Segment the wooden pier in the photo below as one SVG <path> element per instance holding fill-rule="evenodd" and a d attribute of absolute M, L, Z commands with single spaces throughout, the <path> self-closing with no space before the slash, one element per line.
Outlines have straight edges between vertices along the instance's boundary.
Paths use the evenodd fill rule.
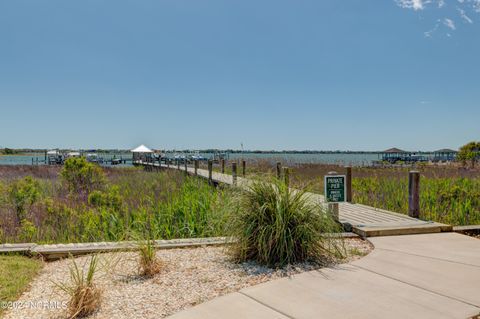
<path fill-rule="evenodd" d="M 453 230 L 452 226 L 431 221 L 425 221 L 402 214 L 359 204 L 348 203 L 339 203 L 339 221 L 344 227 L 346 231 L 351 231 L 363 237 L 417 234 L 448 232 Z M 238 187 L 247 187 L 252 181 L 244 177 L 241 177 L 236 174 L 230 175 L 213 171 L 209 174 L 208 170 L 187 166 L 170 165 L 157 162 L 149 162 L 135 161 L 134 165 L 143 166 L 148 169 L 171 169 L 185 171 L 190 175 L 195 175 L 209 180 L 214 184 L 222 184 L 235 185 Z M 312 200 L 327 207 L 323 195 L 311 193 L 306 193 Z"/>

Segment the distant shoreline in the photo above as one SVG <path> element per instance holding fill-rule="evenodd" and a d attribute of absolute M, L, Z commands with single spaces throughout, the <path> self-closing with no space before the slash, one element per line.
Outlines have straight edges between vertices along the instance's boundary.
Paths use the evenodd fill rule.
<path fill-rule="evenodd" d="M 226 150 L 218 149 L 206 149 L 202 150 L 194 149 L 188 149 L 186 150 L 157 150 L 159 151 L 169 153 L 191 153 L 196 152 L 208 154 L 215 153 L 246 154 L 382 154 L 385 152 L 383 151 L 329 151 L 301 150 L 289 150 L 279 151 L 271 150 L 267 151 L 259 150 L 243 150 L 224 149 Z M 31 156 L 45 153 L 45 150 L 13 150 L 15 154 L 4 154 L 0 152 L 0 156 Z M 130 153 L 130 150 L 105 150 L 99 149 L 97 150 L 80 150 L 85 152 L 100 153 Z M 407 151 L 408 153 L 425 154 L 431 154 L 435 151 Z M 72 151 L 72 149 L 60 149 L 60 151 L 65 152 Z"/>
<path fill-rule="evenodd" d="M 23 156 L 32 156 L 37 155 L 40 153 L 38 152 L 29 152 L 27 153 L 22 153 L 8 154 L 4 154 L 0 153 L 0 156 L 2 157 L 6 157 Z"/>

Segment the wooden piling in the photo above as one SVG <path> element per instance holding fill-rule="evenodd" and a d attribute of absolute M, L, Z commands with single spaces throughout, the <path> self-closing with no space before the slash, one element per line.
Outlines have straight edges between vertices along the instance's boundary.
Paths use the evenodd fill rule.
<path fill-rule="evenodd" d="M 279 179 L 281 178 L 281 174 L 282 166 L 280 162 L 277 162 L 276 165 L 277 178 Z"/>
<path fill-rule="evenodd" d="M 339 219 L 339 204 L 337 203 L 328 203 L 328 211 L 335 220 L 338 221 Z M 331 171 L 327 174 L 330 175 L 337 175 L 337 172 L 335 171 Z"/>
<path fill-rule="evenodd" d="M 186 158 L 184 160 L 184 170 L 187 175 L 188 173 L 188 162 Z"/>
<path fill-rule="evenodd" d="M 180 170 L 180 163 L 179 159 L 176 159 L 177 165 L 177 170 Z"/>
<path fill-rule="evenodd" d="M 198 174 L 199 161 L 197 160 L 195 160 L 194 163 L 194 175 L 197 176 Z"/>
<path fill-rule="evenodd" d="M 245 177 L 246 175 L 246 161 L 244 160 L 242 160 L 242 176 Z"/>
<path fill-rule="evenodd" d="M 213 182 L 213 177 L 212 179 L 213 171 L 213 160 L 208 160 L 208 181 L 211 185 Z"/>
<path fill-rule="evenodd" d="M 236 162 L 232 162 L 232 179 L 233 185 L 236 185 L 237 183 L 237 164 Z"/>
<path fill-rule="evenodd" d="M 221 173 L 224 174 L 225 172 L 225 159 L 222 158 L 221 161 Z"/>
<path fill-rule="evenodd" d="M 415 218 L 419 218 L 420 212 L 420 204 L 419 200 L 420 196 L 420 175 L 419 171 L 418 171 L 413 170 L 409 172 L 409 216 Z"/>
<path fill-rule="evenodd" d="M 347 166 L 346 169 L 346 201 L 350 203 L 352 202 L 352 168 L 351 166 Z"/>

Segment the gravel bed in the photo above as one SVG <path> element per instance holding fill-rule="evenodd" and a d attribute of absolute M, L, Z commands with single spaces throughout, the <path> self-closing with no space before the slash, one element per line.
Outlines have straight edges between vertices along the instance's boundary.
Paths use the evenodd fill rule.
<path fill-rule="evenodd" d="M 184 309 L 243 288 L 279 278 L 319 268 L 315 265 L 305 263 L 287 267 L 286 269 L 274 270 L 251 263 L 235 264 L 230 262 L 222 246 L 164 250 L 157 251 L 157 255 L 165 265 L 163 271 L 152 278 L 145 279 L 138 276 L 137 261 L 137 254 L 132 252 L 100 254 L 99 269 L 95 276 L 97 286 L 103 290 L 101 309 L 88 318 L 126 318 L 130 319 L 141 318 L 162 318 Z M 69 269 L 73 261 L 66 259 L 45 264 L 40 274 L 33 282 L 29 290 L 22 295 L 12 308 L 7 311 L 4 318 L 8 319 L 19 318 L 67 318 L 66 304 L 69 297 L 58 287 L 58 283 L 67 283 L 69 278 Z M 358 238 L 345 239 L 346 247 L 351 253 L 345 262 L 362 257 L 372 250 L 371 244 Z M 76 258 L 77 265 L 89 264 L 90 256 L 84 256 Z"/>

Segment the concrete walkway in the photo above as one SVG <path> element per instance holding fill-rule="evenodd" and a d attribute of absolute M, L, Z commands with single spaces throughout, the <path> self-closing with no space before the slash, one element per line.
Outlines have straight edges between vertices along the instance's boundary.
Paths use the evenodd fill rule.
<path fill-rule="evenodd" d="M 352 263 L 318 271 L 309 272 L 244 289 L 239 292 L 224 296 L 173 315 L 170 319 L 279 318 L 363 318 L 368 319 L 383 318 L 470 318 L 480 313 L 480 240 L 455 233 L 440 233 L 436 234 L 411 235 L 369 238 L 375 246 L 374 252 L 365 257 Z"/>

